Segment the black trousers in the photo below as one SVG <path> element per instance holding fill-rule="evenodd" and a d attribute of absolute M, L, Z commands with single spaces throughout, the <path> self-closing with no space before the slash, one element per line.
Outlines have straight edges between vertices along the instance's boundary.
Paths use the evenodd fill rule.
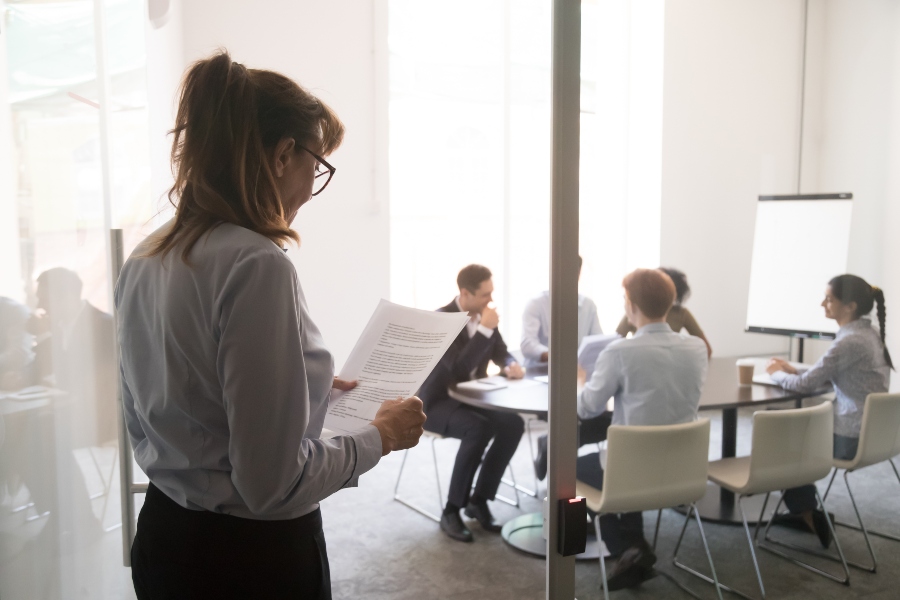
<path fill-rule="evenodd" d="M 320 510 L 295 519 L 276 521 L 262 521 L 182 508 L 151 484 L 138 520 L 136 536 L 131 550 L 133 582 L 138 600 L 177 599 L 234 599 L 255 598 L 331 600 L 330 575 Z"/>
<path fill-rule="evenodd" d="M 472 495 L 493 501 L 506 468 L 515 452 L 524 431 L 524 420 L 517 414 L 462 406 L 452 413 L 445 431 L 437 433 L 461 440 L 453 469 L 448 496 L 448 502 L 458 507 L 465 507 L 468 503 L 475 475 L 480 464 L 481 468 Z"/>
<path fill-rule="evenodd" d="M 815 485 L 812 484 L 784 490 L 783 498 L 785 505 L 791 513 L 797 514 L 818 509 Z M 853 460 L 856 455 L 859 441 L 859 437 L 851 437 L 834 434 L 833 456 L 842 460 Z"/>
<path fill-rule="evenodd" d="M 641 512 L 632 512 L 617 514 L 604 514 L 600 516 L 600 526 L 602 538 L 612 556 L 616 557 L 629 548 L 646 544 L 643 534 L 643 516 Z M 578 457 L 576 469 L 578 480 L 583 482 L 599 490 L 603 490 L 603 470 L 600 464 L 598 452 Z"/>

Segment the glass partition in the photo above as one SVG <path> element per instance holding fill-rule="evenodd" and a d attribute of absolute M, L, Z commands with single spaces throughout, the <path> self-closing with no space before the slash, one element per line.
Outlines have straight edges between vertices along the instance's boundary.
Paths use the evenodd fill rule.
<path fill-rule="evenodd" d="M 57 2 L 0 2 L 0 144 L 3 163 L 0 214 L 5 230 L 0 267 L 0 475 L 0 598 L 132 598 L 129 572 L 122 568 L 117 431 L 116 388 L 109 252 L 109 225 L 125 229 L 126 255 L 152 215 L 149 187 L 149 158 L 145 69 L 143 1 L 119 0 L 99 3 L 77 0 Z M 106 139 L 101 138 L 97 8 L 103 11 L 106 55 L 100 59 L 108 78 L 109 124 Z M 110 189 L 104 190 L 104 144 L 108 150 Z"/>

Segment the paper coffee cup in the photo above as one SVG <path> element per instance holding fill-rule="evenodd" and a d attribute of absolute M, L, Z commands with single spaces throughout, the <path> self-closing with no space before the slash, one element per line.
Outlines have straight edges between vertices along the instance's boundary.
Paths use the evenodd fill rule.
<path fill-rule="evenodd" d="M 750 385 L 752 382 L 756 365 L 756 361 L 752 359 L 739 359 L 736 363 L 738 370 L 738 380 L 740 385 Z"/>

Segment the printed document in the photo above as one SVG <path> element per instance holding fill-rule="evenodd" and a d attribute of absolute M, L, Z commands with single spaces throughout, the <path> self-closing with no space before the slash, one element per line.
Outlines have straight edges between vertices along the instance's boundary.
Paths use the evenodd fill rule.
<path fill-rule="evenodd" d="M 411 397 L 422 385 L 469 319 L 467 312 L 447 313 L 422 310 L 401 306 L 382 299 L 373 314 L 338 376 L 345 380 L 358 380 L 358 387 L 346 392 L 333 390 L 324 424 L 323 437 L 356 432 L 372 421 L 384 400 Z"/>

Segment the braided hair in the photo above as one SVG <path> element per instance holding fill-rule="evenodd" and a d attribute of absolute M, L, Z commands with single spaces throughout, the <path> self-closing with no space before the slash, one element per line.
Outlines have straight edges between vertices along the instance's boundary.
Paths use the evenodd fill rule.
<path fill-rule="evenodd" d="M 884 292 L 876 286 L 872 286 L 863 279 L 855 275 L 845 274 L 831 279 L 828 284 L 831 289 L 831 293 L 844 304 L 855 302 L 857 307 L 854 317 L 858 318 L 868 314 L 875 308 L 879 325 L 884 357 L 887 364 L 890 368 L 894 368 L 885 340 L 886 332 L 886 313 Z"/>

